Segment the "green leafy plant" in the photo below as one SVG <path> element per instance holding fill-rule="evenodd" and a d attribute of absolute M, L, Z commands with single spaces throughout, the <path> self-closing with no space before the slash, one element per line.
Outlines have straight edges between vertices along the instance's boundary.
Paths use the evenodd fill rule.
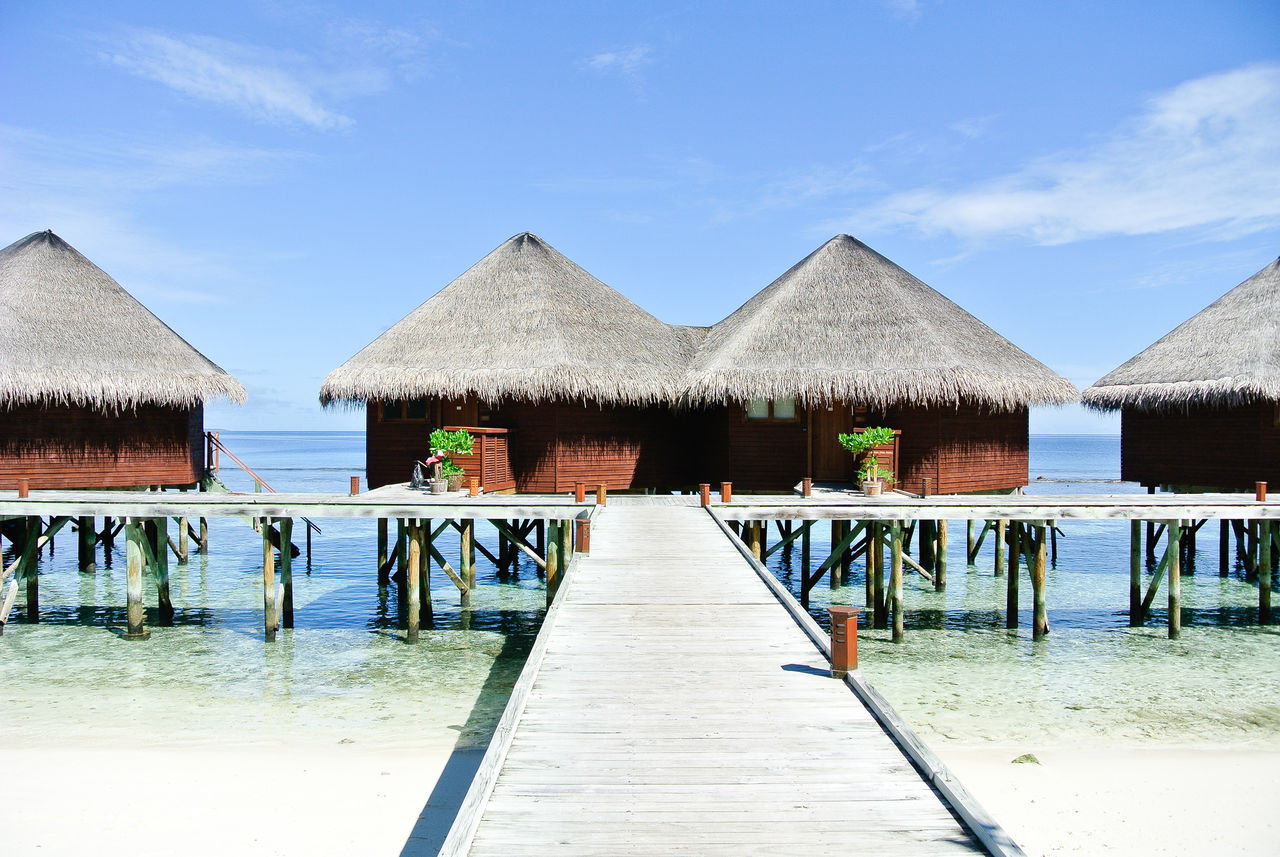
<path fill-rule="evenodd" d="M 441 463 L 442 476 L 446 478 L 451 476 L 464 474 L 464 469 L 450 459 L 444 459 Z"/>
<path fill-rule="evenodd" d="M 864 456 L 857 475 L 860 484 L 868 481 L 883 480 L 890 485 L 893 480 L 892 473 L 879 465 L 878 458 L 870 452 L 878 447 L 893 442 L 896 430 L 886 427 L 869 427 L 861 432 L 853 433 L 842 433 L 837 436 L 838 442 L 847 450 L 855 454 Z"/>
<path fill-rule="evenodd" d="M 429 444 L 433 453 L 441 453 L 448 457 L 455 455 L 472 455 L 474 440 L 472 435 L 464 429 L 455 431 L 446 431 L 442 429 L 436 429 L 431 432 L 429 439 Z"/>

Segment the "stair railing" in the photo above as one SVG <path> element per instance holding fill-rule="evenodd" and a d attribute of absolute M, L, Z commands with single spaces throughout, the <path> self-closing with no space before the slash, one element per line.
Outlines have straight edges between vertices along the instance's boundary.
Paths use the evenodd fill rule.
<path fill-rule="evenodd" d="M 220 466 L 220 457 L 223 453 L 255 482 L 255 492 L 279 493 L 251 468 L 237 456 L 220 440 L 219 431 L 205 432 L 206 444 L 206 462 L 210 470 L 215 473 L 219 472 Z M 308 518 L 303 518 L 309 530 L 322 535 L 322 529 Z"/>

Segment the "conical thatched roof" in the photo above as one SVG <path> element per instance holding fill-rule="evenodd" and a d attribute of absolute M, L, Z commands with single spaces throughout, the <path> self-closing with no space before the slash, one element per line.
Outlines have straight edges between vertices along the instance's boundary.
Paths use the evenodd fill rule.
<path fill-rule="evenodd" d="M 54 233 L 36 232 L 0 250 L 0 407 L 29 403 L 78 404 L 112 411 L 147 403 L 185 407 L 224 395 L 238 403 L 246 400 L 245 390 L 235 379 L 213 364 L 133 298 L 117 282 Z"/>
<path fill-rule="evenodd" d="M 1192 404 L 1223 406 L 1243 404 L 1258 400 L 1280 400 L 1280 259 L 1276 260 L 1087 389 L 1082 396 L 1086 405 L 1104 411 L 1128 406 L 1149 410 Z"/>
<path fill-rule="evenodd" d="M 509 239 L 347 361 L 323 380 L 321 402 L 407 399 L 439 395 L 454 397 L 474 395 L 487 402 L 509 397 L 522 400 L 591 399 L 607 404 L 642 404 L 670 399 L 701 334 L 695 329 L 669 327 L 582 269 L 536 236 L 525 232 Z"/>
<path fill-rule="evenodd" d="M 823 245 L 710 330 L 685 382 L 686 397 L 701 402 L 796 397 L 809 404 L 849 401 L 880 407 L 904 404 L 955 406 L 964 401 L 1005 411 L 1033 404 L 1058 404 L 1078 401 L 1076 388 L 928 285 L 851 236 L 840 234 Z"/>

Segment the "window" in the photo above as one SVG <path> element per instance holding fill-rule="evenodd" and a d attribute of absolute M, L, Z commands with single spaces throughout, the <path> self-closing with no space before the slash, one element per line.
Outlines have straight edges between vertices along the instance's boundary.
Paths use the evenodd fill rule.
<path fill-rule="evenodd" d="M 427 417 L 427 403 L 425 399 L 416 399 L 407 402 L 405 408 L 405 418 L 412 420 L 425 420 Z"/>
<path fill-rule="evenodd" d="M 759 399 L 751 399 L 748 403 L 746 410 L 746 419 L 751 420 L 796 421 L 796 405 L 793 397 L 775 400 Z"/>
<path fill-rule="evenodd" d="M 424 422 L 427 418 L 428 405 L 425 399 L 408 400 L 397 400 L 384 402 L 381 406 L 381 420 L 386 421 L 415 420 Z"/>

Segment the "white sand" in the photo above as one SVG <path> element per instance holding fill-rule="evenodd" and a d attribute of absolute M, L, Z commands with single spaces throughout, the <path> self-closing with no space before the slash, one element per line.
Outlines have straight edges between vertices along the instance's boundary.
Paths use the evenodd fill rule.
<path fill-rule="evenodd" d="M 1136 744 L 1112 749 L 975 748 L 935 741 L 933 749 L 974 796 L 1031 857 L 1047 855 L 1239 855 L 1243 857 L 1272 857 L 1280 852 L 1280 820 L 1271 808 L 1280 789 L 1280 750 L 1209 747 L 1174 749 Z M 1031 751 L 1042 764 L 1011 764 L 1011 759 Z"/>
<path fill-rule="evenodd" d="M 7 855 L 82 855 L 88 853 L 143 853 L 250 857 L 254 855 L 434 855 L 439 842 L 430 829 L 431 818 L 417 825 L 451 752 L 367 750 L 355 744 L 324 748 L 305 745 L 279 747 L 87 749 L 0 750 L 9 797 L 0 851 Z"/>

